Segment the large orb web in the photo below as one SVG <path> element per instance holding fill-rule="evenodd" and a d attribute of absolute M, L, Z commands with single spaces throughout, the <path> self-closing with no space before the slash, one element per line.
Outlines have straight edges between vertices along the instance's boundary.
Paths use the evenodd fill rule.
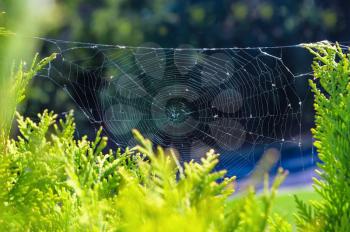
<path fill-rule="evenodd" d="M 176 48 L 162 48 L 153 44 L 146 44 L 140 47 L 131 47 L 77 43 L 48 40 L 46 46 L 59 53 L 58 58 L 50 64 L 45 75 L 65 89 L 69 95 L 79 106 L 92 123 L 102 126 L 115 143 L 122 147 L 135 145 L 130 129 L 136 128 L 157 144 L 176 149 L 181 161 L 198 160 L 211 148 L 221 154 L 219 166 L 230 170 L 234 167 L 236 172 L 247 173 L 267 148 L 291 146 L 302 147 L 301 137 L 302 125 L 301 121 L 303 100 L 296 91 L 296 80 L 303 77 L 294 75 L 280 57 L 272 54 L 282 54 L 283 48 L 252 48 L 198 49 L 187 45 Z"/>

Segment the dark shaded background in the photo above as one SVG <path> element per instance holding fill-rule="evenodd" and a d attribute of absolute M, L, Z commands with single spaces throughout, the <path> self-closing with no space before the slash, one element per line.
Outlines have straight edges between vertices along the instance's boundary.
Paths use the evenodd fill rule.
<path fill-rule="evenodd" d="M 277 46 L 288 45 L 325 40 L 345 42 L 349 40 L 350 1 L 315 1 L 311 0 L 297 1 L 293 0 L 277 1 L 261 1 L 257 0 L 245 1 L 226 1 L 222 0 L 214 1 L 170 1 L 158 0 L 154 1 L 134 0 L 102 0 L 98 1 L 90 0 L 83 1 L 75 0 L 62 0 L 55 2 L 58 4 L 51 20 L 56 22 L 43 37 L 75 41 L 109 44 L 119 44 L 131 46 L 139 46 L 146 42 L 152 42 L 164 47 L 177 47 L 184 44 L 188 44 L 194 47 L 244 47 Z M 57 112 L 63 112 L 74 106 L 64 92 L 54 86 L 52 82 L 37 78 L 30 93 L 30 100 L 26 109 L 28 113 L 41 111 L 45 108 L 53 109 Z M 305 51 L 296 50 L 283 59 L 295 73 L 303 73 L 309 71 L 310 58 Z M 306 79 L 299 84 L 298 89 L 300 93 L 307 92 L 307 84 Z M 82 128 L 82 133 L 88 132 Z"/>
<path fill-rule="evenodd" d="M 310 0 L 298 1 L 289 0 L 283 1 L 261 1 L 257 0 L 245 1 L 166 1 L 158 0 L 154 1 L 132 0 L 74 1 L 61 1 L 61 25 L 49 34 L 58 38 L 78 41 L 119 44 L 136 45 L 146 41 L 151 41 L 159 44 L 164 47 L 176 47 L 180 44 L 189 44 L 200 47 L 265 46 L 286 45 L 304 42 L 316 41 L 325 39 L 343 41 L 348 39 L 347 31 L 348 27 L 350 3 L 346 1 L 314 1 Z"/>

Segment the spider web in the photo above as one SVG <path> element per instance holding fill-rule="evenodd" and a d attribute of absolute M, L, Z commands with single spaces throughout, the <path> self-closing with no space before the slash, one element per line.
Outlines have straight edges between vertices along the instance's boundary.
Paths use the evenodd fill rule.
<path fill-rule="evenodd" d="M 298 92 L 296 82 L 311 73 L 294 75 L 283 61 L 283 50 L 300 48 L 300 46 L 244 48 L 192 48 L 186 45 L 178 48 L 162 48 L 155 44 L 149 43 L 139 47 L 82 43 L 45 39 L 41 39 L 45 41 L 47 51 L 59 53 L 57 59 L 50 63 L 43 75 L 61 86 L 74 101 L 94 126 L 102 127 L 115 144 L 123 148 L 137 144 L 130 133 L 134 127 L 154 143 L 166 147 L 175 148 L 178 152 L 180 161 L 200 160 L 211 147 L 221 154 L 219 168 L 240 170 L 244 173 L 254 165 L 267 148 L 274 147 L 280 150 L 293 148 L 302 156 L 304 143 L 303 134 L 302 112 L 304 99 Z"/>

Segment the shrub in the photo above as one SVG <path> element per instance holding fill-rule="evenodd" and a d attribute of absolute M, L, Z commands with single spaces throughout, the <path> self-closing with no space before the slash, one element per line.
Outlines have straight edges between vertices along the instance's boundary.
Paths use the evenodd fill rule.
<path fill-rule="evenodd" d="M 211 150 L 200 164 L 195 162 L 185 163 L 184 167 L 180 166 L 171 151 L 165 152 L 160 146 L 155 153 L 151 142 L 141 136 L 138 132 L 134 132 L 141 144 L 132 150 L 103 153 L 107 140 L 98 133 L 96 139 L 90 142 L 84 137 L 78 141 L 73 138 L 75 129 L 72 114 L 67 115 L 66 119 L 54 124 L 57 116 L 46 111 L 39 115 L 39 122 L 35 123 L 31 120 L 18 115 L 18 124 L 21 135 L 15 140 L 7 140 L 7 149 L 0 157 L 0 230 L 16 231 L 20 229 L 39 231 L 157 231 L 265 231 L 268 227 L 277 228 L 283 222 L 279 217 L 270 217 L 271 205 L 277 187 L 284 178 L 282 172 L 276 179 L 271 193 L 267 192 L 261 199 L 256 197 L 252 191 L 246 196 L 233 204 L 227 200 L 233 191 L 233 178 L 224 178 L 225 171 L 212 172 L 218 160 L 217 155 Z"/>
<path fill-rule="evenodd" d="M 314 44 L 307 44 L 306 47 L 314 56 L 313 68 L 315 80 L 310 79 L 310 85 L 315 95 L 316 125 L 312 132 L 316 141 L 314 144 L 317 149 L 320 160 L 318 174 L 321 179 L 314 179 L 314 188 L 322 196 L 322 201 L 315 202 L 311 202 L 311 206 L 296 199 L 299 207 L 299 212 L 297 219 L 300 230 L 309 231 L 349 231 L 350 219 L 350 109 L 350 56 L 348 52 L 344 52 L 338 44 L 333 45 L 327 42 L 321 42 Z M 317 84 L 316 80 L 320 80 Z"/>
<path fill-rule="evenodd" d="M 56 57 L 56 54 L 52 54 L 52 55 L 42 60 L 38 61 L 38 54 L 36 54 L 29 69 L 26 69 L 24 62 L 20 62 L 18 69 L 12 68 L 12 72 L 10 75 L 9 82 L 5 85 L 1 85 L 4 83 L 0 81 L 0 149 L 4 147 L 4 145 L 2 142 L 6 141 L 6 137 L 8 137 L 10 133 L 12 122 L 15 116 L 16 106 L 24 100 L 25 96 L 25 91 L 30 81 L 36 74 L 40 70 Z M 2 35 L 1 28 L 0 29 L 0 36 Z"/>

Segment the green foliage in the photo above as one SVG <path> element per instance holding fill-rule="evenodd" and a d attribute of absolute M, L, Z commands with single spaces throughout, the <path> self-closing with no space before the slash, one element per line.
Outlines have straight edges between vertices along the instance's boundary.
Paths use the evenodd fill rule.
<path fill-rule="evenodd" d="M 52 54 L 52 55 L 39 61 L 38 60 L 38 54 L 36 54 L 31 64 L 28 69 L 24 61 L 22 61 L 17 69 L 13 68 L 10 76 L 8 85 L 0 85 L 0 91 L 1 89 L 0 98 L 0 110 L 1 108 L 0 117 L 0 149 L 1 147 L 1 142 L 9 135 L 13 119 L 16 109 L 17 104 L 23 101 L 25 97 L 25 91 L 30 81 L 36 74 L 40 70 L 56 57 L 56 54 Z"/>
<path fill-rule="evenodd" d="M 93 142 L 84 137 L 78 141 L 74 139 L 75 124 L 71 113 L 56 123 L 57 115 L 46 111 L 39 115 L 39 122 L 34 122 L 17 114 L 20 134 L 16 140 L 8 140 L 6 152 L 0 155 L 0 229 L 12 231 L 24 230 L 35 231 L 182 231 L 264 231 L 291 227 L 279 217 L 270 216 L 271 204 L 278 186 L 286 175 L 281 171 L 269 192 L 266 184 L 266 191 L 261 197 L 257 197 L 252 188 L 246 196 L 233 202 L 227 200 L 233 192 L 233 178 L 224 178 L 225 171 L 213 171 L 218 161 L 217 156 L 212 150 L 198 163 L 190 162 L 180 166 L 173 151 L 165 151 L 159 146 L 154 152 L 152 142 L 142 137 L 137 131 L 133 131 L 140 145 L 123 153 L 119 150 L 105 152 L 107 138 L 100 136 L 100 130 Z"/>
<path fill-rule="evenodd" d="M 322 201 L 312 202 L 310 206 L 297 199 L 299 211 L 297 218 L 299 229 L 306 231 L 349 231 L 350 217 L 350 164 L 349 160 L 350 156 L 350 79 L 350 56 L 348 51 L 344 52 L 338 44 L 333 45 L 327 42 L 322 42 L 314 44 L 308 44 L 304 46 L 315 56 L 313 66 L 315 80 L 319 80 L 319 84 L 314 80 L 310 80 L 310 85 L 315 95 L 316 124 L 316 128 L 312 130 L 316 142 L 314 143 L 318 151 L 320 160 L 318 174 L 321 179 L 314 179 L 314 188 L 322 196 Z"/>
<path fill-rule="evenodd" d="M 116 166 L 121 165 L 126 168 L 132 167 L 133 160 L 125 153 L 121 154 L 120 151 L 103 154 L 102 150 L 106 145 L 106 140 L 98 135 L 95 141 L 91 142 L 85 137 L 77 141 L 73 139 L 75 129 L 72 114 L 67 115 L 66 120 L 60 120 L 58 125 L 54 123 L 57 116 L 46 111 L 39 116 L 40 121 L 36 123 L 29 119 L 25 119 L 18 115 L 18 124 L 21 135 L 16 140 L 9 140 L 7 146 L 7 152 L 0 156 L 0 186 L 1 190 L 0 201 L 0 226 L 2 231 L 6 229 L 16 231 L 22 228 L 37 231 L 60 231 L 81 230 L 85 227 L 98 228 L 108 219 L 107 215 L 112 208 L 107 206 L 107 199 L 113 198 L 117 193 L 120 176 L 116 172 Z M 54 132 L 49 135 L 50 129 Z"/>
<path fill-rule="evenodd" d="M 230 208 L 226 216 L 226 217 L 230 218 L 230 221 L 232 229 L 227 231 L 250 231 L 254 232 L 263 231 L 291 231 L 291 225 L 282 218 L 275 214 L 272 214 L 272 204 L 276 196 L 278 187 L 284 180 L 287 174 L 280 168 L 278 173 L 272 185 L 271 189 L 268 188 L 269 184 L 267 175 L 265 175 L 264 185 L 264 191 L 262 195 L 258 197 L 255 192 L 253 187 L 249 187 L 248 194 L 244 196 L 233 201 L 234 207 Z"/>

